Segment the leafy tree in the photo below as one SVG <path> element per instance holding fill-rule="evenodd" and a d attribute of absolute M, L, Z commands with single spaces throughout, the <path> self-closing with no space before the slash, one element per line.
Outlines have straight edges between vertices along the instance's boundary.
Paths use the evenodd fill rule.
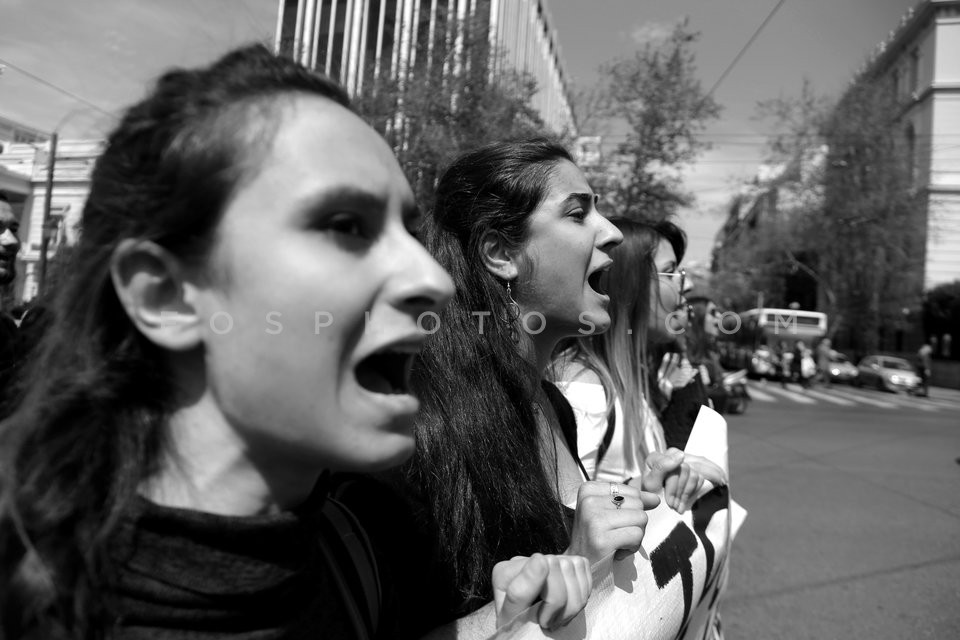
<path fill-rule="evenodd" d="M 918 308 L 922 272 L 923 240 L 922 196 L 913 187 L 910 154 L 897 121 L 900 109 L 885 84 L 870 76 L 856 78 L 835 104 L 815 95 L 807 82 L 798 98 L 781 98 L 760 104 L 762 114 L 772 116 L 778 126 L 770 142 L 771 160 L 780 160 L 785 171 L 767 186 L 778 201 L 762 222 L 772 230 L 750 234 L 748 242 L 723 249 L 717 261 L 717 282 L 737 282 L 744 273 L 805 274 L 810 286 L 819 289 L 818 306 L 830 316 L 832 333 L 860 353 L 881 349 L 884 337 L 903 327 L 905 310 Z M 760 291 L 777 290 L 778 285 L 754 276 L 749 283 Z"/>
<path fill-rule="evenodd" d="M 698 137 L 708 122 L 719 115 L 720 107 L 702 88 L 696 76 L 695 58 L 692 48 L 699 36 L 685 21 L 676 26 L 664 41 L 648 43 L 631 57 L 619 58 L 603 66 L 596 107 L 603 117 L 615 120 L 626 127 L 625 139 L 617 145 L 615 157 L 609 166 L 591 176 L 595 189 L 603 193 L 609 210 L 613 213 L 630 216 L 663 217 L 673 214 L 682 206 L 691 205 L 692 195 L 683 188 L 679 170 L 710 146 Z"/>
<path fill-rule="evenodd" d="M 427 34 L 419 39 L 415 61 L 399 79 L 373 78 L 372 68 L 368 74 L 370 78 L 354 102 L 357 109 L 391 144 L 414 189 L 417 200 L 424 207 L 432 206 L 435 185 L 440 173 L 451 160 L 465 151 L 493 140 L 540 135 L 559 137 L 560 132 L 550 132 L 530 103 L 537 90 L 536 82 L 528 76 L 505 67 L 503 52 L 491 49 L 487 22 L 479 17 L 486 16 L 485 2 L 481 0 L 475 18 L 447 21 L 442 15 L 438 19 L 432 45 Z M 498 73 L 490 73 L 494 65 Z"/>
<path fill-rule="evenodd" d="M 824 192 L 824 170 L 827 152 L 823 132 L 824 123 L 832 110 L 830 100 L 816 94 L 809 82 L 805 80 L 799 96 L 765 100 L 757 105 L 758 118 L 773 121 L 774 131 L 768 140 L 766 159 L 772 175 L 762 183 L 758 182 L 753 186 L 756 202 L 742 196 L 755 211 L 746 215 L 744 221 L 750 230 L 737 229 L 738 235 L 727 239 L 722 250 L 715 255 L 716 285 L 738 309 L 755 305 L 758 291 L 764 293 L 764 305 L 784 307 L 797 301 L 804 308 L 819 308 L 825 304 L 825 311 L 834 318 L 836 298 L 829 282 L 819 271 L 817 221 L 823 210 Z M 823 294 L 818 301 L 815 293 L 817 289 Z M 744 304 L 744 296 L 752 299 Z M 743 206 L 735 201 L 734 207 Z"/>
<path fill-rule="evenodd" d="M 873 79 L 861 77 L 850 86 L 825 123 L 823 131 L 829 150 L 824 181 L 824 207 L 810 231 L 818 238 L 820 271 L 824 273 L 836 293 L 838 311 L 848 324 L 851 345 L 864 353 L 881 348 L 881 337 L 903 322 L 903 310 L 918 307 L 922 290 L 922 266 L 925 223 L 922 201 L 913 184 L 911 153 L 897 123 L 898 105 L 888 87 Z"/>

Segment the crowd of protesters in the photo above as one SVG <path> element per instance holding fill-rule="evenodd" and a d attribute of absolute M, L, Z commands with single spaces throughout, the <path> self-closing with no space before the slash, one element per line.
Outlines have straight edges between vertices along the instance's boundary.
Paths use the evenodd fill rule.
<path fill-rule="evenodd" d="M 531 607 L 544 630 L 579 617 L 594 588 L 591 566 L 636 558 L 660 502 L 678 514 L 693 510 L 705 486 L 725 487 L 726 471 L 709 459 L 683 453 L 694 422 L 720 376 L 713 352 L 675 330 L 686 323 L 685 233 L 672 222 L 606 219 L 592 189 L 566 149 L 547 139 L 492 142 L 454 160 L 438 181 L 434 210 L 421 213 L 393 152 L 355 113 L 339 85 L 257 45 L 231 52 L 206 68 L 170 70 L 121 118 L 97 163 L 67 275 L 34 317 L 27 347 L 4 315 L 4 419 L 0 426 L 0 638 L 355 638 L 488 637 Z M 9 203 L 0 202 L 0 278 L 13 277 L 6 258 L 20 248 Z M 713 316 L 706 305 L 693 324 L 706 326 Z M 702 637 L 723 637 L 717 618 Z"/>

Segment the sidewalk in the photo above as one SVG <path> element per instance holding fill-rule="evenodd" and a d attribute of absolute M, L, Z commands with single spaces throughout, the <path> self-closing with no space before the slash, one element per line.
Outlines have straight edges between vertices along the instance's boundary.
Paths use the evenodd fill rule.
<path fill-rule="evenodd" d="M 960 402 L 960 390 L 951 388 L 930 386 L 929 389 L 929 398 L 955 401 Z"/>

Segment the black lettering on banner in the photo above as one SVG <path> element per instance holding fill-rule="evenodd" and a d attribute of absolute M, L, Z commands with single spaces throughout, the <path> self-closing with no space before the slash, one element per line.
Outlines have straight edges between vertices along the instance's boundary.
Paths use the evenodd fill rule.
<path fill-rule="evenodd" d="M 679 522 L 667 537 L 657 547 L 650 555 L 650 560 L 653 574 L 659 589 L 663 589 L 675 576 L 680 574 L 684 601 L 684 610 L 682 620 L 686 621 L 691 609 L 692 602 L 693 576 L 691 558 L 698 545 L 697 538 L 685 523 Z"/>
<path fill-rule="evenodd" d="M 727 486 L 718 486 L 695 503 L 692 508 L 694 531 L 703 545 L 706 556 L 707 569 L 705 584 L 709 585 L 711 581 L 715 554 L 715 549 L 712 543 L 706 535 L 706 529 L 714 515 L 729 508 L 729 490 Z"/>
<path fill-rule="evenodd" d="M 720 571 L 714 571 L 715 547 L 706 534 L 706 529 L 714 515 L 729 508 L 730 499 L 728 486 L 721 486 L 715 488 L 695 503 L 692 508 L 694 531 L 704 547 L 706 559 L 706 576 L 703 592 L 698 604 L 702 603 L 705 598 L 710 597 L 709 608 L 714 608 L 720 595 L 719 582 Z M 691 620 L 686 617 L 676 638 L 684 638 Z"/>

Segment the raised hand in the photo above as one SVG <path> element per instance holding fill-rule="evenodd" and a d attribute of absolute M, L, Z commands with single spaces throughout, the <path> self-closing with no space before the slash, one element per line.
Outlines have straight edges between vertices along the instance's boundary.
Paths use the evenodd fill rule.
<path fill-rule="evenodd" d="M 714 486 L 725 485 L 727 481 L 725 473 L 718 465 L 701 456 L 687 455 L 677 448 L 671 448 L 663 453 L 654 452 L 647 455 L 645 462 L 645 469 L 641 485 L 644 490 L 656 493 L 663 491 L 666 504 L 680 513 L 684 513 L 691 505 L 706 481 L 710 481 Z"/>
<path fill-rule="evenodd" d="M 591 592 L 592 580 L 589 561 L 584 557 L 573 555 L 545 555 L 537 553 L 529 557 L 519 556 L 496 564 L 493 570 L 492 579 L 498 628 L 507 623 L 535 603 L 541 601 L 537 622 L 545 629 L 554 629 L 569 622 L 584 608 Z"/>
<path fill-rule="evenodd" d="M 578 494 L 577 505 L 570 545 L 565 553 L 585 556 L 593 564 L 612 553 L 616 559 L 621 559 L 639 550 L 642 541 L 647 520 L 644 510 L 656 507 L 660 501 L 658 496 L 627 485 L 607 482 L 592 481 L 581 484 Z M 617 494 L 621 499 L 615 501 Z"/>

